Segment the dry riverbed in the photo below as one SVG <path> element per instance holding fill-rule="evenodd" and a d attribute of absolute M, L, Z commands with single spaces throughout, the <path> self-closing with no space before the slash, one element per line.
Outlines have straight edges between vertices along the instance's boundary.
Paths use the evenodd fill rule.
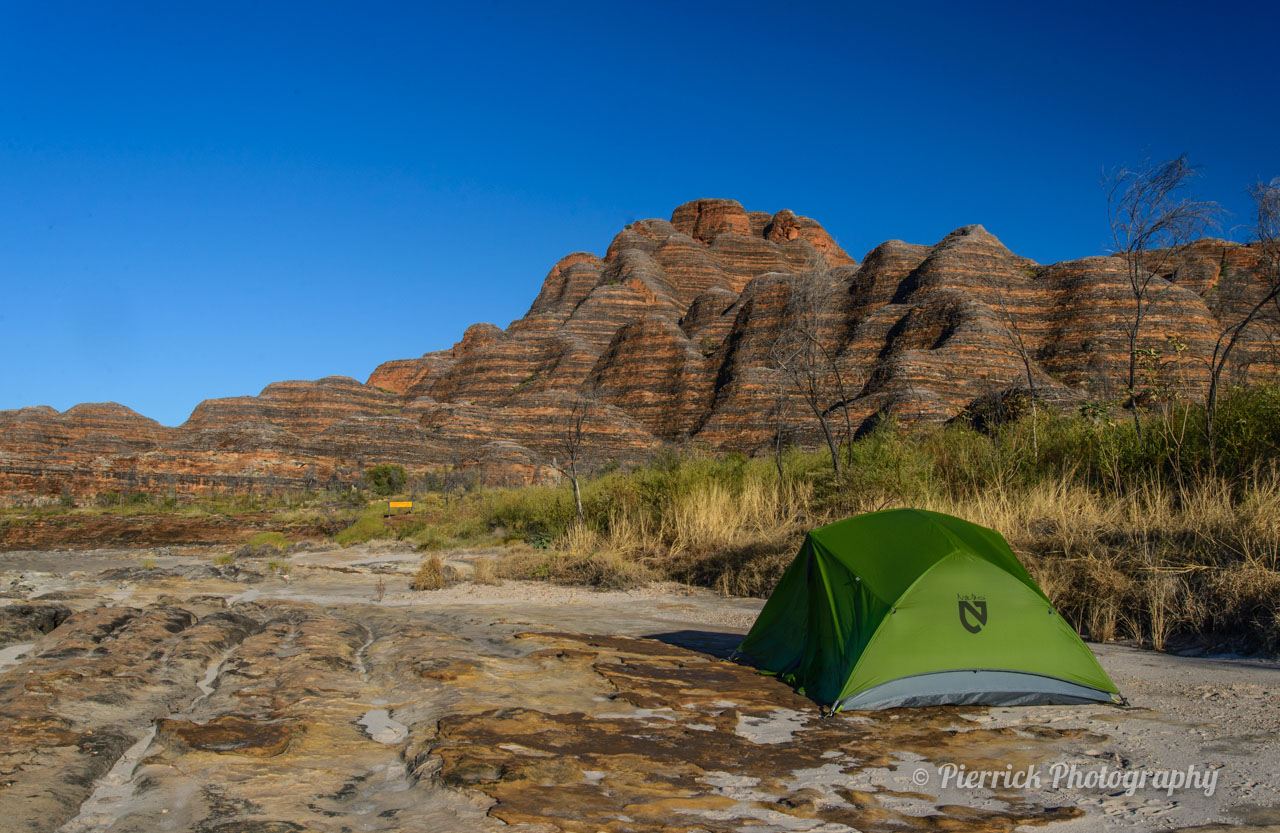
<path fill-rule="evenodd" d="M 245 833 L 429 830 L 624 831 L 1180 830 L 1280 830 L 1279 667 L 1267 661 L 1167 656 L 1120 646 L 1092 646 L 1132 706 L 930 709 L 846 714 L 827 719 L 786 685 L 725 659 L 760 608 L 759 600 L 727 599 L 671 585 L 608 593 L 516 582 L 416 593 L 407 587 L 420 556 L 385 548 L 294 553 L 287 578 L 272 572 L 263 558 L 218 565 L 215 551 L 153 550 L 0 553 L 0 829 L 16 831 L 183 831 Z M 1053 785 L 1057 771 L 1114 777 L 1192 768 L 1213 773 L 1213 790 Z M 1040 784 L 957 787 L 947 765 L 970 772 L 1035 772 Z M 465 575 L 473 553 L 457 552 L 449 558 Z"/>

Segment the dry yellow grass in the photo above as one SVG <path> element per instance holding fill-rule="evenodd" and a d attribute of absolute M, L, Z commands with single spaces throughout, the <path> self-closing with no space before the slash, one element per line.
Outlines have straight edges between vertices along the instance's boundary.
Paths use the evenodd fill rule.
<path fill-rule="evenodd" d="M 441 589 L 452 583 L 456 578 L 456 571 L 452 567 L 445 565 L 442 559 L 437 555 L 433 555 L 424 559 L 411 581 L 412 589 L 420 591 L 436 590 Z"/>
<path fill-rule="evenodd" d="M 1223 481 L 1211 481 L 1178 492 L 1153 483 L 1123 495 L 1109 496 L 1064 480 L 1017 491 L 997 489 L 959 500 L 936 497 L 925 507 L 959 516 L 1002 532 L 1055 604 L 1083 631 L 1099 641 L 1130 637 L 1162 650 L 1174 634 L 1188 635 L 1206 632 L 1254 632 L 1265 647 L 1276 648 L 1280 633 L 1280 487 L 1274 481 L 1254 484 L 1237 494 Z"/>
<path fill-rule="evenodd" d="M 476 584 L 491 585 L 500 585 L 503 580 L 499 577 L 495 560 L 490 557 L 481 557 L 475 559 L 472 563 L 471 581 Z"/>
<path fill-rule="evenodd" d="M 711 586 L 726 594 L 767 594 L 804 533 L 811 488 L 806 484 L 781 484 L 754 476 L 735 489 L 715 482 L 704 482 L 670 496 L 658 518 L 647 517 L 634 509 L 613 511 L 602 533 L 584 525 L 573 525 L 552 544 L 552 552 L 537 561 L 531 574 L 527 557 L 524 573 L 564 582 L 626 587 L 653 578 L 667 578 Z"/>
<path fill-rule="evenodd" d="M 757 476 L 746 480 L 737 490 L 714 482 L 699 485 L 686 494 L 677 496 L 663 522 L 659 536 L 672 556 L 703 553 L 709 549 L 730 548 L 794 533 L 799 520 L 806 515 L 812 489 L 805 483 L 782 483 Z"/>
<path fill-rule="evenodd" d="M 1270 481 L 1235 490 L 1227 482 L 1211 481 L 1180 492 L 1154 483 L 1120 495 L 1107 494 L 1064 477 L 1024 487 L 992 487 L 962 496 L 932 494 L 909 504 L 954 515 L 1002 532 L 1058 608 L 1084 633 L 1099 641 L 1128 638 L 1162 649 L 1172 637 L 1208 632 L 1255 634 L 1254 647 L 1280 648 L 1280 486 Z M 597 586 L 627 586 L 652 578 L 667 578 L 708 586 L 726 594 L 767 595 L 795 553 L 806 530 L 842 517 L 831 510 L 815 512 L 811 487 L 755 475 L 733 488 L 710 480 L 669 496 L 657 518 L 622 510 L 614 511 L 602 532 L 577 524 L 552 543 L 551 549 L 504 560 L 504 574 Z M 909 505 L 892 497 L 859 495 L 860 503 L 886 507 Z"/>
<path fill-rule="evenodd" d="M 1024 422 L 988 434 L 957 426 L 907 432 L 889 424 L 852 444 L 842 474 L 834 475 L 822 455 L 795 450 L 774 461 L 702 454 L 660 455 L 647 466 L 590 480 L 584 485 L 585 522 L 577 523 L 566 490 L 547 487 L 497 491 L 475 502 L 486 531 L 536 546 L 512 551 L 495 566 L 500 575 L 599 586 L 625 586 L 657 577 L 713 588 L 722 593 L 767 596 L 795 554 L 807 530 L 873 509 L 910 506 L 950 513 L 1001 532 L 1065 617 L 1094 640 L 1132 639 L 1157 647 L 1200 636 L 1218 647 L 1280 649 L 1280 399 L 1280 386 L 1247 395 L 1233 424 L 1231 463 L 1213 466 L 1188 452 L 1189 446 L 1167 447 L 1156 425 L 1140 439 L 1127 421 L 1089 414 L 1048 416 L 1034 451 Z"/>
<path fill-rule="evenodd" d="M 570 530 L 561 540 L 558 547 L 541 550 L 523 546 L 511 548 L 497 565 L 496 573 L 505 578 L 546 580 L 561 584 L 589 586 L 604 589 L 623 589 L 642 585 L 660 577 L 640 559 L 613 548 L 613 542 L 586 528 L 578 527 Z"/>

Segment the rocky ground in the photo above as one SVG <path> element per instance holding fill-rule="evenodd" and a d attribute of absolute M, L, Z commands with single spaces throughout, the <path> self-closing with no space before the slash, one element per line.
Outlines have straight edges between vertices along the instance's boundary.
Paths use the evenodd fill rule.
<path fill-rule="evenodd" d="M 461 585 L 425 594 L 407 589 L 418 555 L 377 548 L 294 553 L 285 577 L 261 559 L 218 560 L 216 551 L 175 550 L 0 553 L 0 828 L 15 831 L 182 831 L 250 833 L 425 830 L 718 831 L 1083 830 L 1112 829 L 1280 830 L 1277 788 L 1280 666 L 1255 660 L 1175 657 L 1118 646 L 1094 646 L 1131 707 L 946 708 L 821 716 L 813 704 L 784 685 L 725 659 L 760 607 L 758 600 L 726 599 L 667 585 L 629 593 L 600 593 L 537 584 Z M 1216 772 L 1215 791 L 1059 786 L 1049 784 L 1052 764 L 1125 773 L 1193 766 Z M 959 788 L 941 783 L 948 763 L 974 770 L 1035 769 L 1045 782 L 1030 788 Z M 464 575 L 473 552 L 449 556 Z"/>
<path fill-rule="evenodd" d="M 349 521 L 322 519 L 307 521 L 284 522 L 277 519 L 274 511 L 261 511 L 230 514 L 153 514 L 123 515 L 78 513 L 15 515 L 0 517 L 0 551 L 31 550 L 93 549 L 109 546 L 132 547 L 160 547 L 178 545 L 230 545 L 242 542 L 257 532 L 281 532 L 293 540 L 308 539 L 322 540 L 343 528 Z"/>

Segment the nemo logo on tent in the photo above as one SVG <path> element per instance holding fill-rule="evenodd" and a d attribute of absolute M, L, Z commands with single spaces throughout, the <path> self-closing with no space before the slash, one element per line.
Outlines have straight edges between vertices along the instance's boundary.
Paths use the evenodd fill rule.
<path fill-rule="evenodd" d="M 968 632 L 976 634 L 987 624 L 988 616 L 987 602 L 982 598 L 972 596 L 960 598 L 958 602 L 959 618 L 962 625 Z"/>

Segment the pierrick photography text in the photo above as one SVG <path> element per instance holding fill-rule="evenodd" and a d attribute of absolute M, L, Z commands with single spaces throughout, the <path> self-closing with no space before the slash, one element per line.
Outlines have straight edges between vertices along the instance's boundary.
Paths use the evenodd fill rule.
<path fill-rule="evenodd" d="M 970 768 L 963 764 L 945 763 L 937 766 L 938 785 L 942 788 L 973 789 L 1029 789 L 1122 791 L 1130 796 L 1141 790 L 1159 791 L 1169 795 L 1182 790 L 1199 790 L 1207 797 L 1212 797 L 1216 790 L 1219 772 L 1216 768 L 1194 765 L 1179 769 L 1123 769 L 1058 762 L 1044 766 L 1034 765 L 1016 769 L 1011 765 L 995 770 Z M 913 775 L 913 782 L 920 786 L 928 785 L 930 779 L 928 771 L 920 767 Z"/>

